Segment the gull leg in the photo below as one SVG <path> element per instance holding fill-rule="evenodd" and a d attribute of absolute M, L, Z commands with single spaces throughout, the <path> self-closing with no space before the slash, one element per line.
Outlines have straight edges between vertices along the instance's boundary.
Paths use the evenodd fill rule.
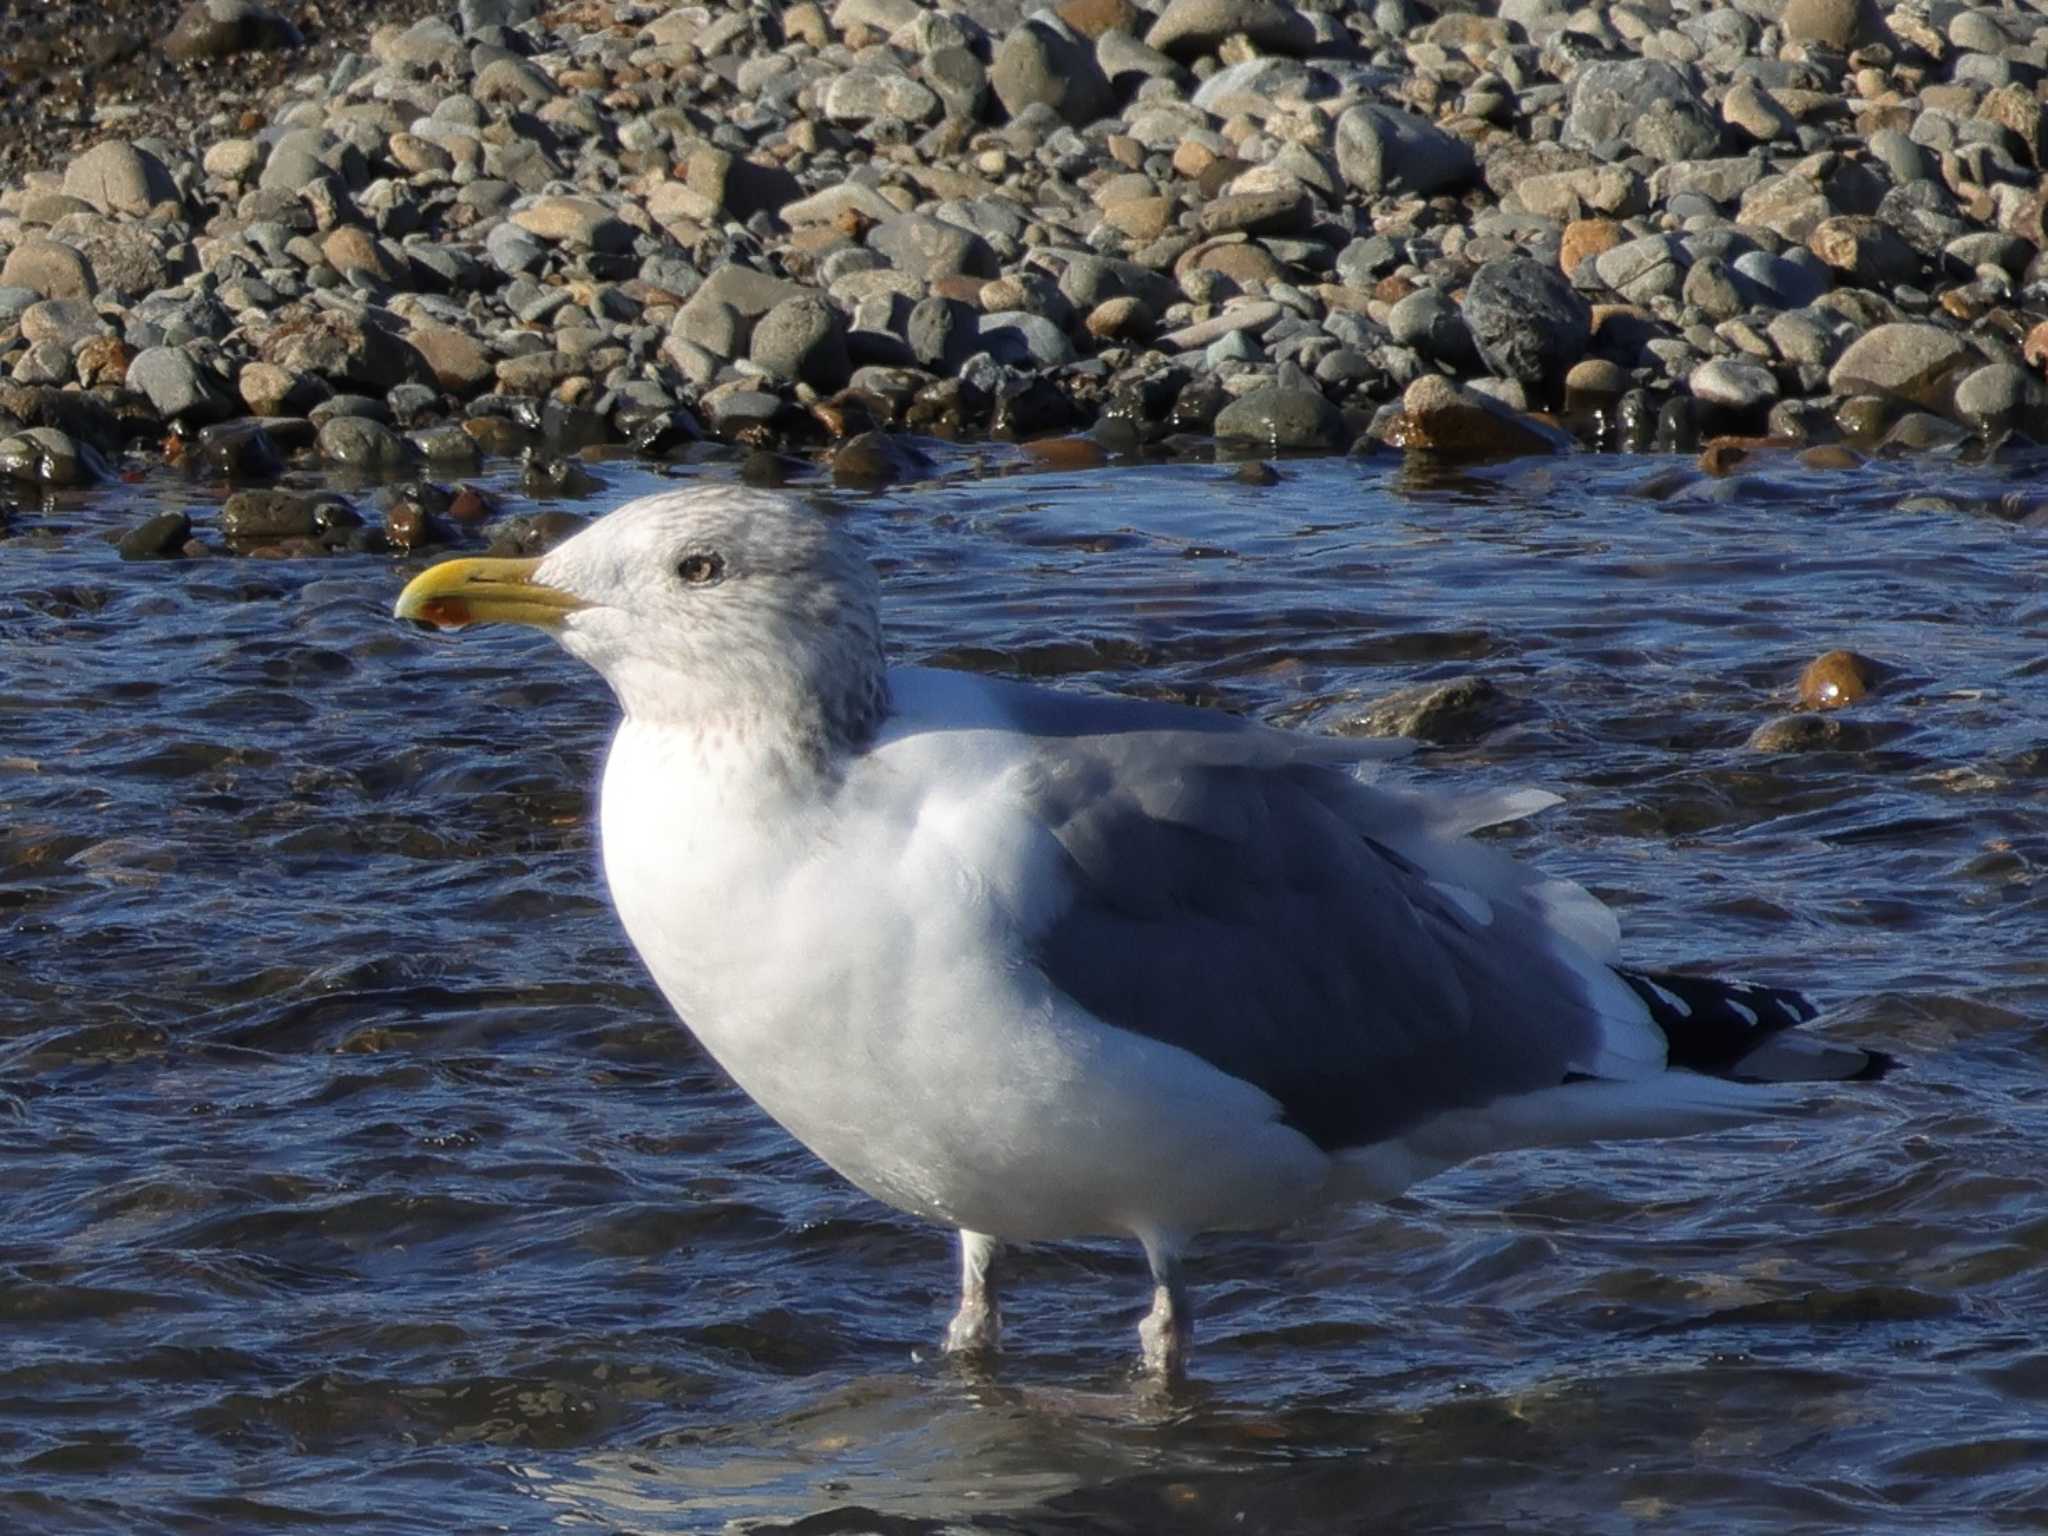
<path fill-rule="evenodd" d="M 1193 1335 L 1193 1314 L 1177 1245 L 1163 1239 L 1148 1237 L 1142 1239 L 1155 1286 L 1152 1309 L 1139 1325 L 1144 1370 L 1169 1382 L 1177 1382 L 1184 1377 Z"/>
<path fill-rule="evenodd" d="M 994 1261 L 999 1247 L 996 1238 L 964 1229 L 960 1231 L 961 1263 L 961 1298 L 959 1308 L 948 1327 L 944 1347 L 948 1353 L 990 1354 L 998 1350 L 1000 1330 L 1000 1311 L 994 1281 Z"/>

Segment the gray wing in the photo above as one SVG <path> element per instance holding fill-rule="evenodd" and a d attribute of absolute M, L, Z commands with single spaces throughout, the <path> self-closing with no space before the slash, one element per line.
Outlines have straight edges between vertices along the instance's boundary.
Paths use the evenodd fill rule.
<path fill-rule="evenodd" d="M 1327 1150 L 1371 1144 L 1441 1112 L 1554 1085 L 1615 1058 L 1614 998 L 1599 984 L 1607 966 L 1558 930 L 1531 893 L 1541 878 L 1494 853 L 1426 826 L 1427 801 L 1369 789 L 1327 758 L 1320 741 L 1239 725 L 1232 731 L 1178 729 L 1189 712 L 1175 710 L 1120 734 L 1048 733 L 1028 795 L 1066 853 L 1072 900 L 1038 937 L 1034 958 L 1052 982 L 1105 1022 L 1188 1050 L 1273 1096 L 1290 1122 Z M 1529 802 L 1492 796 L 1493 814 L 1440 812 L 1450 832 L 1521 813 Z M 1623 1006 L 1623 1056 L 1657 1052 L 1630 1036 L 1646 1017 L 1631 997 Z M 1493 872 L 1478 891 L 1460 882 L 1476 868 Z"/>

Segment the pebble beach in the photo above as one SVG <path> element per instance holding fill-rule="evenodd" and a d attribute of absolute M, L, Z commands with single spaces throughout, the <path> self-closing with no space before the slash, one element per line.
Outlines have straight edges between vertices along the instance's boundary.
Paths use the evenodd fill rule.
<path fill-rule="evenodd" d="M 1983 460 L 2048 427 L 2048 261 L 2043 260 L 2048 18 L 2037 8 L 1803 0 L 1570 7 L 1542 0 L 1465 8 L 1228 0 L 1074 0 L 1045 11 L 1002 0 L 707 5 L 509 0 L 281 12 L 244 0 L 199 0 L 132 19 L 168 30 L 94 73 L 10 19 L 15 74 L 46 107 L 9 119 L 0 238 L 0 483 L 62 487 L 168 459 L 223 484 L 217 517 L 171 516 L 130 531 L 130 555 L 405 549 L 474 539 L 440 491 L 490 454 L 527 454 L 541 484 L 574 482 L 577 454 L 620 451 L 666 461 L 712 450 L 826 462 L 841 482 L 872 486 L 916 472 L 919 438 L 1072 439 L 1071 456 L 1420 452 L 1452 460 L 1595 450 L 1691 452 L 1715 475 L 1790 453 L 1849 474 L 1874 454 L 1947 453 Z M 264 484 L 293 462 L 424 487 L 365 517 Z"/>

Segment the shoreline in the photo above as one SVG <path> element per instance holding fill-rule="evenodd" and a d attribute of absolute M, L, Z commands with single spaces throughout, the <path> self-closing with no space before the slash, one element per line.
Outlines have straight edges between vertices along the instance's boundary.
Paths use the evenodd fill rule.
<path fill-rule="evenodd" d="M 914 434 L 1024 438 L 1091 432 L 1108 450 L 1428 453 L 1454 460 L 1591 449 L 1699 452 L 1709 474 L 1785 452 L 1847 470 L 1871 453 L 1997 454 L 2011 438 L 2048 439 L 2047 19 L 1821 0 L 1708 10 L 1665 29 L 1510 0 L 1494 15 L 1432 15 L 1391 0 L 1364 14 L 1245 0 L 1076 0 L 1026 19 L 1010 0 L 939 12 L 908 0 L 796 3 L 777 12 L 595 1 L 467 0 L 449 11 L 393 0 L 331 35 L 319 8 L 201 0 L 124 9 L 122 25 L 168 28 L 136 83 L 179 86 L 87 133 L 0 140 L 0 485 L 82 484 L 138 453 L 194 459 L 231 486 L 260 486 L 300 458 L 388 478 L 461 476 L 485 454 L 627 446 L 658 460 L 710 441 L 824 457 L 840 478 L 870 485 L 915 471 Z M 304 507 L 229 545 L 309 553 L 326 546 Z M 355 535 L 402 549 L 466 537 L 436 516 Z M 61 167 L 18 172 L 20 151 L 61 148 Z M 179 553 L 178 529 L 137 553 Z"/>

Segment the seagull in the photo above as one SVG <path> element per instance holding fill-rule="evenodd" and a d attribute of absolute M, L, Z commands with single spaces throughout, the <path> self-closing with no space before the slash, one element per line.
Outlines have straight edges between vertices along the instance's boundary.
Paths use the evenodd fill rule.
<path fill-rule="evenodd" d="M 622 714 L 604 764 L 599 816 L 604 874 L 621 924 L 667 1001 L 714 1059 L 764 1111 L 854 1185 L 903 1212 L 959 1231 L 961 1286 L 947 1349 L 993 1352 L 1001 1330 L 996 1265 L 1000 1244 L 1117 1235 L 1143 1246 L 1154 1291 L 1139 1331 L 1143 1369 L 1171 1381 L 1186 1371 L 1194 1320 L 1182 1255 L 1198 1233 L 1278 1227 L 1329 1205 L 1388 1198 L 1449 1165 L 1508 1149 L 1694 1133 L 1787 1112 L 1812 1091 L 1786 1085 L 1874 1079 L 1890 1065 L 1884 1054 L 1789 1032 L 1817 1010 L 1793 991 L 1627 967 L 1615 917 L 1582 887 L 1539 873 L 1469 835 L 1557 803 L 1546 791 L 1428 792 L 1373 782 L 1376 763 L 1407 747 L 1270 729 L 1221 712 L 886 663 L 876 577 L 845 516 L 778 492 L 711 485 L 638 498 L 536 559 L 453 558 L 412 579 L 394 614 L 439 629 L 504 621 L 543 629 L 610 684 Z"/>

